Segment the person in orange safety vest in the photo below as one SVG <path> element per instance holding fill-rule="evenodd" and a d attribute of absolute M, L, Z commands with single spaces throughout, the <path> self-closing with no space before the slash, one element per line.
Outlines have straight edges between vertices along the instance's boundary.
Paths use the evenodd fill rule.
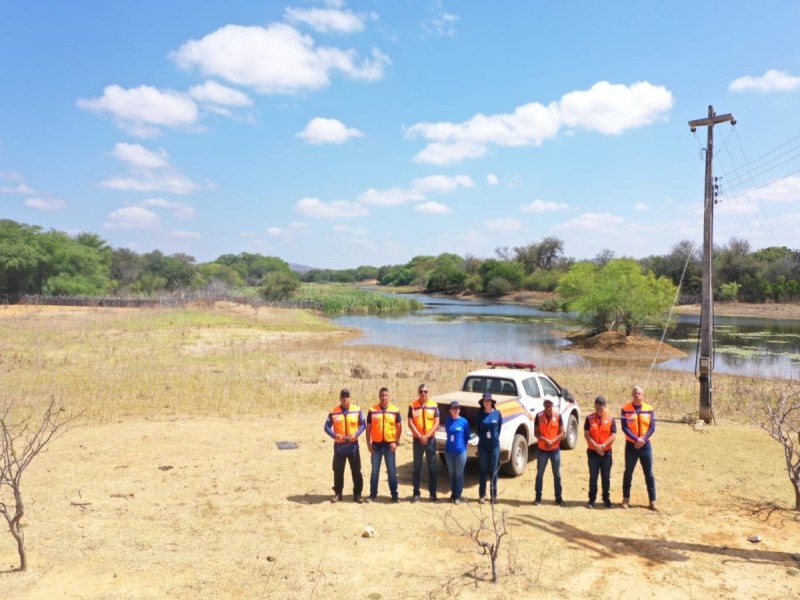
<path fill-rule="evenodd" d="M 601 396 L 597 396 L 594 402 L 595 412 L 587 416 L 584 425 L 584 434 L 587 444 L 587 453 L 589 472 L 589 495 L 586 509 L 593 509 L 597 496 L 597 483 L 598 475 L 601 475 L 603 504 L 608 508 L 613 507 L 610 498 L 610 481 L 612 465 L 612 446 L 616 437 L 617 428 L 614 418 L 606 412 L 606 400 Z"/>
<path fill-rule="evenodd" d="M 644 401 L 644 392 L 640 386 L 634 386 L 632 390 L 632 400 L 621 409 L 621 426 L 626 439 L 625 450 L 625 469 L 623 479 L 623 495 L 622 508 L 628 508 L 630 504 L 630 493 L 632 478 L 637 462 L 641 462 L 648 494 L 650 510 L 657 511 L 656 502 L 656 487 L 653 469 L 653 452 L 650 440 L 655 431 L 655 416 L 653 407 Z"/>
<path fill-rule="evenodd" d="M 329 412 L 324 428 L 327 434 L 334 439 L 334 451 L 332 468 L 334 473 L 334 496 L 330 501 L 335 503 L 342 500 L 345 462 L 349 462 L 354 488 L 354 498 L 357 503 L 362 503 L 363 477 L 362 478 L 358 438 L 365 429 L 365 423 L 363 414 L 357 405 L 351 405 L 349 389 L 342 389 L 340 393 L 340 403 Z"/>
<path fill-rule="evenodd" d="M 368 500 L 376 500 L 381 463 L 385 460 L 387 471 L 392 502 L 399 502 L 396 466 L 396 450 L 400 443 L 402 428 L 400 410 L 389 402 L 390 396 L 387 387 L 382 387 L 379 392 L 379 403 L 370 408 L 367 414 L 367 445 L 371 455 L 370 495 Z"/>
<path fill-rule="evenodd" d="M 546 398 L 543 403 L 545 409 L 536 415 L 534 422 L 534 435 L 537 440 L 538 451 L 537 456 L 537 472 L 535 486 L 535 505 L 541 504 L 542 499 L 543 477 L 548 462 L 550 462 L 554 479 L 555 495 L 556 504 L 563 506 L 561 478 L 560 473 L 560 444 L 564 436 L 564 429 L 562 417 L 553 411 L 553 401 Z"/>
<path fill-rule="evenodd" d="M 423 383 L 418 386 L 418 399 L 409 404 L 408 415 L 408 425 L 413 437 L 413 465 L 412 478 L 413 488 L 412 503 L 419 501 L 420 497 L 421 476 L 423 457 L 427 460 L 428 470 L 428 491 L 431 502 L 437 502 L 437 463 L 435 434 L 440 424 L 440 413 L 437 403 L 429 399 L 427 385 Z"/>

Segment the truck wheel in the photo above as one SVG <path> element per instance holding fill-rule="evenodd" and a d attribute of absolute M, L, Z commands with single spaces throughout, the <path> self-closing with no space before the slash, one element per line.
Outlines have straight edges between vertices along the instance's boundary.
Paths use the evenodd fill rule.
<path fill-rule="evenodd" d="M 578 420 L 576 415 L 573 412 L 569 417 L 564 439 L 563 439 L 560 448 L 566 450 L 570 450 L 576 448 L 578 437 Z"/>
<path fill-rule="evenodd" d="M 526 438 L 521 434 L 517 433 L 513 439 L 510 454 L 510 460 L 503 465 L 503 471 L 510 476 L 514 477 L 521 476 L 524 472 L 526 468 L 528 460 L 528 444 Z"/>

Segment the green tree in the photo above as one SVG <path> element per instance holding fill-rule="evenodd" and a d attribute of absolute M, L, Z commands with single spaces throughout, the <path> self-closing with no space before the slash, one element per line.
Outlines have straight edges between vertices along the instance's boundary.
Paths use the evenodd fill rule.
<path fill-rule="evenodd" d="M 259 294 L 265 301 L 280 301 L 287 300 L 295 290 L 299 287 L 300 283 L 298 276 L 292 272 L 274 270 L 263 276 L 259 290 Z"/>
<path fill-rule="evenodd" d="M 517 262 L 492 259 L 488 259 L 481 264 L 479 271 L 483 284 L 482 286 L 486 294 L 492 297 L 498 297 L 509 293 L 521 289 L 525 275 L 523 266 Z"/>
<path fill-rule="evenodd" d="M 465 270 L 459 268 L 453 265 L 442 265 L 432 270 L 428 278 L 426 285 L 426 292 L 433 293 L 456 294 L 465 291 L 467 278 L 469 277 Z"/>
<path fill-rule="evenodd" d="M 570 310 L 576 311 L 584 322 L 593 327 L 596 331 L 616 329 L 623 326 L 626 336 L 634 333 L 647 321 L 656 319 L 669 309 L 675 294 L 675 286 L 666 277 L 656 278 L 651 272 L 644 272 L 636 261 L 629 259 L 615 259 L 601 267 L 591 263 L 579 263 L 573 266 L 559 282 L 558 291 Z"/>

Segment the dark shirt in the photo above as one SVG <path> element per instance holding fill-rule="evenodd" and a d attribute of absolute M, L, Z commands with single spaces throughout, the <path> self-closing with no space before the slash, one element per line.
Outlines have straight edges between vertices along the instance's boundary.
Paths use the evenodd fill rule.
<path fill-rule="evenodd" d="M 481 409 L 477 414 L 475 420 L 479 439 L 478 443 L 478 447 L 488 449 L 494 448 L 498 446 L 502 424 L 502 414 L 496 409 L 492 409 L 491 413 L 487 413 Z"/>

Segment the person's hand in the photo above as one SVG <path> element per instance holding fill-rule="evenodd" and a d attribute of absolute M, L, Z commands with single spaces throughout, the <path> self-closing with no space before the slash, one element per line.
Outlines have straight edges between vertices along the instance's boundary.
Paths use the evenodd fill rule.
<path fill-rule="evenodd" d="M 374 451 L 373 445 L 370 443 L 367 444 L 367 445 L 369 453 L 372 454 Z"/>
<path fill-rule="evenodd" d="M 344 436 L 340 434 L 336 434 L 335 437 L 335 442 L 339 443 L 343 443 L 345 441 L 345 437 Z"/>
<path fill-rule="evenodd" d="M 390 446 L 390 451 L 394 453 L 396 450 L 398 446 L 398 443 L 396 442 L 392 442 Z"/>
<path fill-rule="evenodd" d="M 645 441 L 641 438 L 638 438 L 636 442 L 635 443 L 635 448 L 640 449 L 645 445 Z"/>
<path fill-rule="evenodd" d="M 429 436 L 427 435 L 421 435 L 419 438 L 420 443 L 424 446 L 427 445 L 427 444 L 429 440 Z"/>

